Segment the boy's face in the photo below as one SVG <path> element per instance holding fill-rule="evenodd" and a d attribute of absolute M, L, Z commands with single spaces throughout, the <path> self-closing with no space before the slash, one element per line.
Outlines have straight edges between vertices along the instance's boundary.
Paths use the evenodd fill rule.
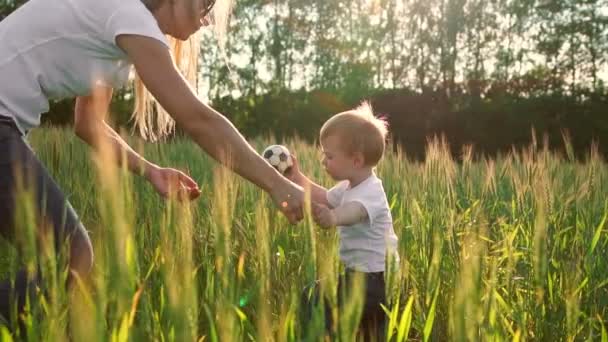
<path fill-rule="evenodd" d="M 337 181 L 345 180 L 350 178 L 357 165 L 356 157 L 348 154 L 344 151 L 339 135 L 329 135 L 321 141 L 322 155 L 322 164 L 330 176 Z"/>

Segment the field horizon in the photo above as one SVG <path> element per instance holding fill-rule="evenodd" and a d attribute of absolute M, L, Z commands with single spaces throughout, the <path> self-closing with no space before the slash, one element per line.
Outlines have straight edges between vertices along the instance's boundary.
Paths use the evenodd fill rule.
<path fill-rule="evenodd" d="M 53 340 L 122 341 L 138 340 L 177 341 L 312 341 L 323 340 L 323 312 L 318 308 L 310 325 L 302 324 L 299 300 L 303 289 L 318 278 L 330 302 L 335 302 L 335 285 L 340 268 L 336 231 L 317 228 L 308 214 L 299 225 L 289 225 L 264 193 L 210 159 L 194 144 L 182 139 L 153 144 L 129 138 L 132 145 L 154 164 L 186 170 L 202 186 L 201 198 L 187 205 L 162 200 L 142 178 L 115 167 L 89 149 L 68 130 L 55 128 L 31 133 L 30 142 L 89 230 L 95 253 L 95 264 L 91 279 L 69 293 L 63 284 L 68 274 L 63 265 L 47 248 L 31 248 L 35 244 L 48 247 L 33 229 L 36 222 L 25 191 L 21 198 L 22 213 L 18 228 L 31 238 L 19 250 L 1 240 L 0 273 L 4 279 L 22 266 L 42 265 L 46 288 L 41 299 L 32 303 L 25 322 L 27 334 L 13 332 L 0 324 L 0 341 L 20 340 L 39 341 Z M 541 143 L 493 159 L 473 158 L 472 148 L 465 149 L 458 163 L 451 155 L 447 143 L 437 139 L 428 142 L 426 159 L 422 162 L 409 161 L 401 150 L 388 152 L 377 169 L 387 194 L 399 243 L 399 272 L 387 274 L 392 305 L 386 310 L 389 317 L 387 340 L 462 341 L 489 340 L 595 340 L 608 341 L 608 231 L 605 224 L 608 216 L 608 166 L 594 148 L 585 162 L 578 161 L 568 152 L 561 156 L 544 149 Z M 317 147 L 298 140 L 276 141 L 261 138 L 251 143 L 261 152 L 268 144 L 281 143 L 296 153 L 303 171 L 325 187 L 333 184 L 320 165 Z M 358 310 L 356 305 L 340 316 L 341 328 L 333 334 L 336 340 L 349 341 L 355 337 L 351 318 Z"/>

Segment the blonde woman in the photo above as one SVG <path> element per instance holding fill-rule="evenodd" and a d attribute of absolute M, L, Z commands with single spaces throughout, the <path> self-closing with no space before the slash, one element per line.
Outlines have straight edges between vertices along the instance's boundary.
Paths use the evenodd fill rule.
<path fill-rule="evenodd" d="M 76 135 L 94 148 L 110 146 L 114 156 L 126 155 L 126 166 L 133 172 L 144 176 L 161 195 L 168 196 L 170 189 L 179 189 L 179 196 L 193 199 L 199 195 L 198 186 L 189 176 L 175 169 L 160 167 L 146 160 L 131 149 L 105 121 L 113 89 L 124 85 L 133 66 L 136 73 L 136 105 L 134 117 L 140 132 L 147 137 L 158 138 L 171 132 L 175 122 L 207 153 L 268 193 L 281 210 L 293 224 L 302 218 L 303 189 L 283 177 L 263 160 L 225 117 L 199 100 L 188 82 L 195 76 L 197 44 L 196 32 L 202 27 L 213 23 L 221 39 L 231 7 L 230 0 L 159 0 L 31 0 L 0 22 L 0 233 L 11 240 L 15 235 L 15 186 L 19 177 L 35 192 L 41 222 L 47 222 L 52 225 L 57 245 L 68 244 L 70 270 L 81 275 L 88 274 L 93 262 L 93 254 L 88 234 L 62 192 L 27 145 L 24 136 L 31 129 L 39 125 L 41 113 L 47 112 L 49 99 L 75 97 L 74 128 Z M 40 281 L 33 275 L 19 272 L 14 282 L 0 282 L 0 314 L 8 318 L 11 306 L 21 307 L 33 282 Z M 121 158 L 115 156 L 116 163 L 121 163 Z"/>

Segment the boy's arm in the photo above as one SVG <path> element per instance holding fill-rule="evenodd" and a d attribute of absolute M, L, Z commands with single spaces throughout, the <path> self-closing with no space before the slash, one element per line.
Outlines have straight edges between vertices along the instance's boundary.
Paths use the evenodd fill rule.
<path fill-rule="evenodd" d="M 296 155 L 292 155 L 293 165 L 290 170 L 286 172 L 285 176 L 293 182 L 304 188 L 304 190 L 310 189 L 311 197 L 311 202 L 324 205 L 330 207 L 332 207 L 327 198 L 327 194 L 328 190 L 322 186 L 319 185 L 310 179 L 302 173 L 299 167 L 299 162 L 295 156 Z"/>
<path fill-rule="evenodd" d="M 314 205 L 313 210 L 313 217 L 316 223 L 325 228 L 337 226 L 346 226 L 361 222 L 367 218 L 368 216 L 366 209 L 360 202 L 347 202 L 333 209 L 323 205 Z"/>
<path fill-rule="evenodd" d="M 293 177 L 292 181 L 301 186 L 306 190 L 310 188 L 311 197 L 311 201 L 317 204 L 321 204 L 328 207 L 332 207 L 331 206 L 327 199 L 327 189 L 319 185 L 300 172 L 298 170 L 297 174 Z"/>

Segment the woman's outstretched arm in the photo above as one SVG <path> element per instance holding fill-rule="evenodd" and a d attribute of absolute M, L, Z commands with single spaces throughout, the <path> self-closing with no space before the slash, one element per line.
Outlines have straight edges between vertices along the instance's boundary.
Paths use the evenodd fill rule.
<path fill-rule="evenodd" d="M 136 35 L 119 35 L 116 43 L 127 53 L 146 87 L 169 114 L 174 118 L 176 122 L 199 146 L 213 158 L 269 193 L 275 202 L 293 224 L 302 218 L 302 203 L 304 196 L 302 188 L 281 175 L 264 160 L 249 144 L 228 119 L 199 100 L 174 64 L 169 51 L 164 45 L 155 39 Z"/>

